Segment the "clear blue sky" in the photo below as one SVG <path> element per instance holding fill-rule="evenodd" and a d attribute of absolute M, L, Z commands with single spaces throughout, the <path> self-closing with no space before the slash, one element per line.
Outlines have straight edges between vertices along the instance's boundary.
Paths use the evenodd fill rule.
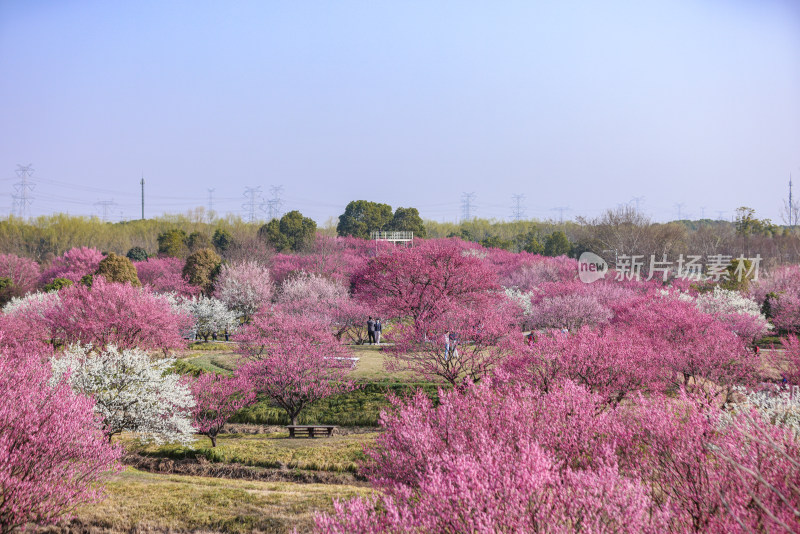
<path fill-rule="evenodd" d="M 139 217 L 139 178 L 145 173 L 148 216 L 207 205 L 209 187 L 214 189 L 214 209 L 243 214 L 244 188 L 260 186 L 266 199 L 271 185 L 284 185 L 283 211 L 297 209 L 321 222 L 342 212 L 348 200 L 363 199 L 419 208 L 425 218 L 456 220 L 461 214 L 461 192 L 475 192 L 475 216 L 510 218 L 513 194 L 523 194 L 528 217 L 558 218 L 557 206 L 569 207 L 564 216 L 591 216 L 640 196 L 640 208 L 658 220 L 675 219 L 679 202 L 684 216 L 728 217 L 742 204 L 778 222 L 790 171 L 795 176 L 800 199 L 800 2 L 789 0 L 700 0 L 511 2 L 363 1 L 146 2 L 2 0 L 0 10 L 0 216 L 10 212 L 16 164 L 34 165 L 33 213 L 101 214 L 97 201 L 113 199 L 112 220 Z"/>

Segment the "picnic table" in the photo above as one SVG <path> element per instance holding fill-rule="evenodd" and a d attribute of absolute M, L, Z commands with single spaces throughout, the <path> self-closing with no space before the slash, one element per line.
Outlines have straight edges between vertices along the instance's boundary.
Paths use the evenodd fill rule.
<path fill-rule="evenodd" d="M 325 434 L 325 436 L 330 437 L 334 428 L 337 426 L 334 425 L 288 425 L 287 427 L 289 431 L 289 437 L 292 438 L 303 436 L 311 438 Z"/>

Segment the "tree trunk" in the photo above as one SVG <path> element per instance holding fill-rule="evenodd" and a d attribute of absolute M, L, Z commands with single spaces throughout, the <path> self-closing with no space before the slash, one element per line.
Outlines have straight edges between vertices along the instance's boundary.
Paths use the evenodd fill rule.
<path fill-rule="evenodd" d="M 216 447 L 216 441 L 217 437 L 216 434 L 211 434 L 211 432 L 208 436 L 210 439 L 212 443 L 212 447 Z"/>

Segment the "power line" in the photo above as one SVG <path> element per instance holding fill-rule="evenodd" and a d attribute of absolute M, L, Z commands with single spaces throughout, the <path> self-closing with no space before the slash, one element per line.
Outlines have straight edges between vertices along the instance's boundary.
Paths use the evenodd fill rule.
<path fill-rule="evenodd" d="M 552 208 L 551 207 L 551 211 L 558 211 L 559 213 L 559 224 L 563 224 L 563 216 L 565 211 L 569 211 L 571 209 L 567 206 L 561 206 Z"/>
<path fill-rule="evenodd" d="M 261 187 L 246 187 L 244 195 L 247 201 L 242 206 L 246 211 L 248 222 L 252 223 L 257 220 L 257 213 L 263 211 L 264 207 L 263 199 L 261 201 Z"/>
<path fill-rule="evenodd" d="M 102 209 L 102 219 L 105 223 L 108 218 L 108 213 L 110 208 L 116 205 L 116 201 L 115 203 L 113 199 L 111 200 L 104 200 L 95 202 L 94 204 Z"/>
<path fill-rule="evenodd" d="M 24 219 L 30 217 L 30 209 L 33 198 L 31 194 L 36 185 L 27 180 L 33 175 L 34 170 L 31 163 L 27 166 L 17 165 L 16 173 L 20 180 L 14 184 L 14 193 L 12 194 L 13 204 L 12 212 L 15 212 L 18 217 Z"/>
<path fill-rule="evenodd" d="M 467 221 L 472 220 L 474 216 L 472 210 L 476 208 L 473 203 L 476 197 L 475 192 L 465 193 L 467 192 L 461 194 L 462 212 L 462 220 Z"/>
<path fill-rule="evenodd" d="M 277 186 L 270 186 L 270 192 L 271 198 L 267 202 L 268 212 L 268 216 L 270 220 L 279 218 L 281 215 L 281 208 L 283 204 L 282 196 L 284 189 L 282 184 Z"/>
<path fill-rule="evenodd" d="M 522 205 L 522 201 L 526 198 L 524 194 L 516 194 L 512 196 L 514 203 L 512 210 L 512 220 L 517 221 L 522 221 L 525 217 L 525 210 Z"/>

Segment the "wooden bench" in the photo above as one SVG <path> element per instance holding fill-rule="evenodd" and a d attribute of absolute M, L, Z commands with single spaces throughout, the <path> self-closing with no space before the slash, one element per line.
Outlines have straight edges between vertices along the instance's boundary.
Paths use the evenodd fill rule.
<path fill-rule="evenodd" d="M 289 431 L 289 437 L 292 438 L 304 436 L 311 438 L 315 438 L 316 436 L 320 436 L 324 433 L 326 437 L 331 437 L 333 429 L 337 427 L 334 425 L 288 425 L 287 427 Z"/>

